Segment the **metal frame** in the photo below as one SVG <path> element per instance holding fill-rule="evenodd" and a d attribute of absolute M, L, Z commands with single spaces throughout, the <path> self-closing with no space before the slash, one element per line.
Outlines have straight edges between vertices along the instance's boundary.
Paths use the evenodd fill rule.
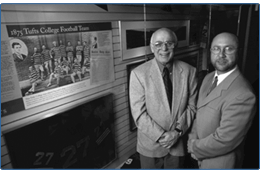
<path fill-rule="evenodd" d="M 144 32 L 147 30 L 156 30 L 163 27 L 171 28 L 175 28 L 173 30 L 180 27 L 186 26 L 185 40 L 179 40 L 178 43 L 178 47 L 182 47 L 189 46 L 189 40 L 190 24 L 190 20 L 171 20 L 169 21 L 119 21 L 120 35 L 121 39 L 122 57 L 123 60 L 134 58 L 148 54 L 152 53 L 150 49 L 150 45 L 148 45 L 131 49 L 127 49 L 127 44 L 126 31 L 129 30 L 141 30 L 145 28 Z"/>

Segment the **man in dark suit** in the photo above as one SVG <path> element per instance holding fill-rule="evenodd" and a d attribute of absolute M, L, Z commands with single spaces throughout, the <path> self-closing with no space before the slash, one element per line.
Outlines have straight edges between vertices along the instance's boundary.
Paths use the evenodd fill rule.
<path fill-rule="evenodd" d="M 14 49 L 13 57 L 15 62 L 22 62 L 26 57 L 26 55 L 22 54 L 21 51 L 21 47 L 20 43 L 16 42 L 13 42 L 12 45 L 13 51 Z"/>
<path fill-rule="evenodd" d="M 92 37 L 92 41 L 91 42 L 92 46 L 91 47 L 92 49 L 96 49 L 97 47 L 97 37 L 93 36 Z"/>
<path fill-rule="evenodd" d="M 244 140 L 248 130 L 251 126 L 253 117 L 255 113 L 255 103 L 256 99 L 250 85 L 242 75 L 237 66 L 239 42 L 237 37 L 230 33 L 221 33 L 214 38 L 211 45 L 211 62 L 215 69 L 215 71 L 207 75 L 203 81 L 199 94 L 196 118 L 194 122 L 191 134 L 189 136 L 188 149 L 193 158 L 197 159 L 200 167 L 200 169 L 225 169 L 240 168 L 242 165 Z M 215 88 L 211 87 L 216 83 Z"/>
<path fill-rule="evenodd" d="M 177 38 L 174 32 L 166 28 L 162 28 L 154 32 L 151 39 L 151 49 L 154 54 L 155 58 L 137 67 L 131 72 L 130 81 L 130 105 L 133 118 L 138 129 L 137 142 L 137 151 L 140 155 L 141 169 L 162 168 L 170 169 L 175 168 L 183 168 L 183 162 L 186 146 L 184 138 L 186 131 L 190 128 L 196 112 L 196 102 L 197 90 L 196 69 L 184 62 L 176 60 L 173 60 L 174 54 L 174 49 L 178 42 Z"/>

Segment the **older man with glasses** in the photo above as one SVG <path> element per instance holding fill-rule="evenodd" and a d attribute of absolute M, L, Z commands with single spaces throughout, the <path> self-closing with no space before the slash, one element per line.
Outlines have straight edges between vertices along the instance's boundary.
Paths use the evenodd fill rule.
<path fill-rule="evenodd" d="M 174 32 L 166 28 L 161 28 L 153 33 L 150 46 L 155 58 L 137 67 L 131 72 L 130 81 L 130 104 L 133 118 L 138 129 L 137 140 L 137 150 L 140 154 L 141 166 L 142 169 L 159 169 L 164 168 L 168 169 L 179 168 L 183 168 L 184 157 L 185 153 L 185 138 L 187 130 L 190 128 L 196 112 L 197 81 L 196 77 L 196 69 L 188 64 L 178 60 L 174 60 L 174 49 L 178 43 L 178 39 Z"/>
<path fill-rule="evenodd" d="M 254 94 L 250 85 L 240 72 L 237 66 L 239 42 L 237 37 L 230 33 L 221 33 L 214 38 L 211 45 L 211 62 L 215 69 L 215 71 L 207 75 L 204 80 L 200 89 L 197 107 L 197 113 L 191 133 L 189 136 L 188 149 L 194 159 L 198 160 L 200 169 L 226 169 L 241 168 L 242 166 L 243 154 L 243 147 L 246 134 L 251 125 L 253 117 L 255 113 L 255 103 L 256 99 Z"/>

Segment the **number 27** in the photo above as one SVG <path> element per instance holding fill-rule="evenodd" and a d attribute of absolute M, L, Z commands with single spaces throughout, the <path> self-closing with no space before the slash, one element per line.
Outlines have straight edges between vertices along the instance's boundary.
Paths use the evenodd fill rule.
<path fill-rule="evenodd" d="M 54 154 L 53 152 L 48 152 L 47 151 L 46 156 L 44 152 L 37 152 L 36 155 L 36 157 L 38 157 L 34 163 L 34 165 L 42 165 L 42 161 L 41 161 L 45 155 L 45 157 L 48 157 L 48 159 L 45 164 L 46 165 L 48 165 Z"/>
<path fill-rule="evenodd" d="M 67 168 L 71 166 L 72 165 L 77 162 L 77 158 L 73 158 L 74 156 L 77 152 L 76 148 L 80 148 L 82 145 L 83 149 L 83 159 L 87 154 L 87 149 L 89 142 L 89 136 L 86 137 L 80 140 L 76 143 L 76 147 L 74 146 L 75 145 L 71 145 L 67 147 L 62 150 L 61 157 L 63 157 L 67 154 L 66 153 L 70 151 L 70 153 L 65 162 L 63 165 L 63 168 Z"/>

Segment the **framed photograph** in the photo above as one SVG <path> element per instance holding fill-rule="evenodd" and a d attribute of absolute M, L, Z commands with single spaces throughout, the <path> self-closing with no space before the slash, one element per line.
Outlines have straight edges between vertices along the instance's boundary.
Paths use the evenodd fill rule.
<path fill-rule="evenodd" d="M 125 60 L 138 57 L 143 55 L 152 53 L 150 49 L 150 39 L 154 31 L 155 31 L 160 28 L 165 27 L 169 28 L 175 32 L 178 38 L 178 47 L 182 47 L 189 46 L 189 39 L 190 21 L 188 20 L 175 20 L 173 21 L 125 21 L 119 22 L 119 25 L 121 29 L 121 34 L 122 56 L 123 60 Z"/>
<path fill-rule="evenodd" d="M 108 83 L 114 81 L 113 46 L 111 22 L 93 23 L 71 23 L 43 24 L 24 24 L 6 25 L 4 35 L 6 36 L 5 45 L 5 58 L 1 57 L 1 64 L 9 64 L 3 66 L 1 70 L 2 85 L 1 101 L 2 107 L 2 112 L 1 117 L 7 116 L 17 112 L 36 107 L 60 99 L 71 96 L 80 92 L 94 88 Z M 75 68 L 82 65 L 82 69 L 76 75 Z M 59 71 L 57 75 L 53 73 L 55 69 Z M 77 58 L 77 62 L 73 61 Z M 8 86 L 12 83 L 12 87 Z"/>
<path fill-rule="evenodd" d="M 127 79 L 128 89 L 129 91 L 130 79 L 130 75 L 132 70 L 138 66 L 144 63 L 145 62 L 147 61 L 145 59 L 141 59 L 143 60 L 140 60 L 133 62 L 129 64 L 128 63 L 126 67 L 127 69 Z M 129 115 L 130 127 L 130 131 L 135 131 L 137 128 L 133 119 L 130 106 L 130 98 L 128 94 L 128 99 Z"/>

